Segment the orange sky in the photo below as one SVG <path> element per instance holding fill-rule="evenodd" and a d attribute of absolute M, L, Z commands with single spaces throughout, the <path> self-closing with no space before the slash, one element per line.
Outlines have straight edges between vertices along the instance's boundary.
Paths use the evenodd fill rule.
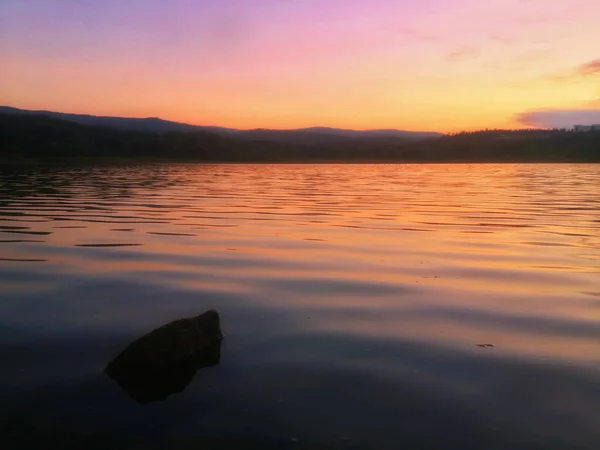
<path fill-rule="evenodd" d="M 389 128 L 446 131 L 492 127 L 571 126 L 573 120 L 600 124 L 600 2 L 596 0 L 425 0 L 418 2 L 403 0 L 269 0 L 175 1 L 143 0 L 117 1 L 5 0 L 0 7 L 0 104 L 29 109 L 47 109 L 66 112 L 142 117 L 153 116 L 189 123 L 244 128 L 291 128 L 317 125 L 350 128 Z"/>

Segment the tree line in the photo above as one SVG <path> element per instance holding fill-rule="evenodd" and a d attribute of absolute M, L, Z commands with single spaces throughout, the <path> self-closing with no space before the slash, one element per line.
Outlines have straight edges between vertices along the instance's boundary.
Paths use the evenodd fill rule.
<path fill-rule="evenodd" d="M 78 124 L 70 121 L 44 116 L 30 115 L 0 114 L 0 155 L 4 160 L 24 158 L 46 159 L 69 158 L 146 158 L 192 160 L 217 162 L 462 162 L 600 162 L 600 131 L 578 132 L 564 129 L 544 130 L 487 130 L 450 134 L 439 137 L 414 141 L 398 137 L 375 136 L 310 143 L 238 138 L 204 131 L 180 132 L 159 132 L 128 130 Z"/>

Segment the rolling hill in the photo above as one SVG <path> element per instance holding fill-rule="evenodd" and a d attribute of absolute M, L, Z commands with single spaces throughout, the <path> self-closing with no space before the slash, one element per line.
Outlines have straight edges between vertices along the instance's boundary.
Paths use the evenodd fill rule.
<path fill-rule="evenodd" d="M 42 116 L 52 117 L 77 123 L 83 125 L 104 127 L 113 129 L 142 131 L 163 133 L 172 131 L 181 132 L 193 132 L 198 131 L 215 133 L 224 136 L 232 136 L 245 139 L 285 143 L 308 144 L 318 144 L 340 142 L 357 139 L 375 139 L 390 138 L 409 141 L 415 141 L 443 136 L 439 133 L 431 132 L 417 132 L 391 129 L 373 130 L 353 130 L 322 127 L 316 127 L 284 130 L 264 129 L 257 129 L 243 130 L 214 126 L 208 126 L 194 125 L 170 121 L 154 117 L 144 118 L 136 118 L 75 114 L 49 111 L 25 110 L 7 106 L 0 106 L 0 113 Z"/>

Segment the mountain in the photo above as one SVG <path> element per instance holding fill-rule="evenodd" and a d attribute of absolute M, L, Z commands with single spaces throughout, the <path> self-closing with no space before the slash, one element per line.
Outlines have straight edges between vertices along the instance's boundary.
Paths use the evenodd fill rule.
<path fill-rule="evenodd" d="M 313 127 L 295 130 L 297 131 L 318 133 L 355 138 L 356 137 L 392 137 L 407 138 L 413 140 L 429 138 L 441 137 L 442 133 L 432 132 L 428 132 L 410 131 L 391 129 L 358 130 L 340 129 L 325 127 Z"/>
<path fill-rule="evenodd" d="M 199 126 L 169 121 L 154 117 L 144 118 L 133 118 L 76 114 L 39 110 L 26 110 L 5 106 L 0 106 L 0 113 L 45 116 L 52 117 L 77 123 L 82 125 L 97 126 L 122 130 L 130 130 L 156 132 L 162 133 L 172 131 L 182 132 L 205 131 L 221 134 L 236 132 L 237 130 L 220 127 L 210 126 Z"/>
<path fill-rule="evenodd" d="M 432 138 L 438 138 L 442 136 L 440 133 L 426 132 L 416 132 L 397 130 L 353 130 L 319 127 L 284 130 L 261 129 L 245 130 L 238 131 L 236 136 L 244 139 L 276 142 L 281 143 L 312 145 L 335 144 L 346 144 L 356 142 L 372 142 L 370 143 L 394 142 L 398 143 L 405 142 L 412 142 Z"/>
<path fill-rule="evenodd" d="M 201 161 L 212 162 L 286 162 L 290 163 L 305 162 L 317 163 L 322 162 L 594 162 L 600 162 L 600 131 L 578 132 L 567 130 L 491 130 L 443 136 L 439 138 L 415 140 L 383 135 L 350 137 L 310 130 L 254 130 L 222 134 L 206 131 L 180 132 L 160 132 L 87 125 L 43 114 L 7 113 L 0 112 L 0 164 L 28 161 L 64 161 L 81 158 L 122 158 Z M 246 133 L 245 137 L 240 137 L 239 133 Z"/>
<path fill-rule="evenodd" d="M 316 127 L 286 130 L 258 129 L 243 130 L 214 126 L 201 126 L 164 120 L 156 117 L 142 118 L 135 118 L 104 116 L 100 116 L 44 111 L 25 110 L 6 106 L 0 106 L 0 113 L 46 116 L 67 120 L 83 125 L 104 127 L 121 130 L 130 130 L 156 132 L 161 133 L 173 131 L 182 132 L 194 132 L 198 131 L 215 133 L 224 136 L 234 136 L 245 139 L 252 140 L 270 141 L 284 143 L 318 144 L 338 142 L 342 143 L 348 140 L 372 138 L 394 138 L 409 141 L 416 141 L 429 138 L 441 137 L 443 134 L 432 132 L 418 132 L 398 130 L 352 130 L 322 127 Z"/>

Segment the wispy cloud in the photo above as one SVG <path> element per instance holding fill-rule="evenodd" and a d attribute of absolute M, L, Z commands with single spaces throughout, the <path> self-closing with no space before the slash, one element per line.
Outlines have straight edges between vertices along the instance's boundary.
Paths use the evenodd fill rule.
<path fill-rule="evenodd" d="M 440 40 L 440 37 L 430 34 L 421 31 L 416 29 L 407 27 L 404 27 L 400 29 L 399 28 L 398 33 L 415 39 L 423 41 L 436 41 Z"/>
<path fill-rule="evenodd" d="M 489 39 L 494 42 L 497 42 L 502 44 L 506 46 L 512 46 L 516 44 L 517 40 L 513 38 L 503 36 L 499 35 L 491 35 Z"/>
<path fill-rule="evenodd" d="M 514 119 L 520 124 L 533 127 L 546 128 L 570 128 L 577 124 L 585 125 L 594 124 L 600 124 L 600 109 L 575 109 L 571 110 L 535 110 L 523 112 L 515 115 Z"/>
<path fill-rule="evenodd" d="M 588 62 L 581 65 L 577 68 L 576 73 L 582 76 L 588 76 L 598 74 L 600 74 L 600 58 Z"/>
<path fill-rule="evenodd" d="M 474 58 L 478 56 L 480 52 L 476 48 L 472 47 L 464 47 L 451 52 L 446 55 L 446 60 L 451 61 L 462 61 Z"/>
<path fill-rule="evenodd" d="M 544 78 L 550 79 L 556 81 L 568 81 L 574 79 L 581 78 L 585 78 L 596 75 L 600 75 L 600 59 L 596 59 L 586 62 L 575 67 L 575 68 L 565 72 L 552 74 Z"/>

